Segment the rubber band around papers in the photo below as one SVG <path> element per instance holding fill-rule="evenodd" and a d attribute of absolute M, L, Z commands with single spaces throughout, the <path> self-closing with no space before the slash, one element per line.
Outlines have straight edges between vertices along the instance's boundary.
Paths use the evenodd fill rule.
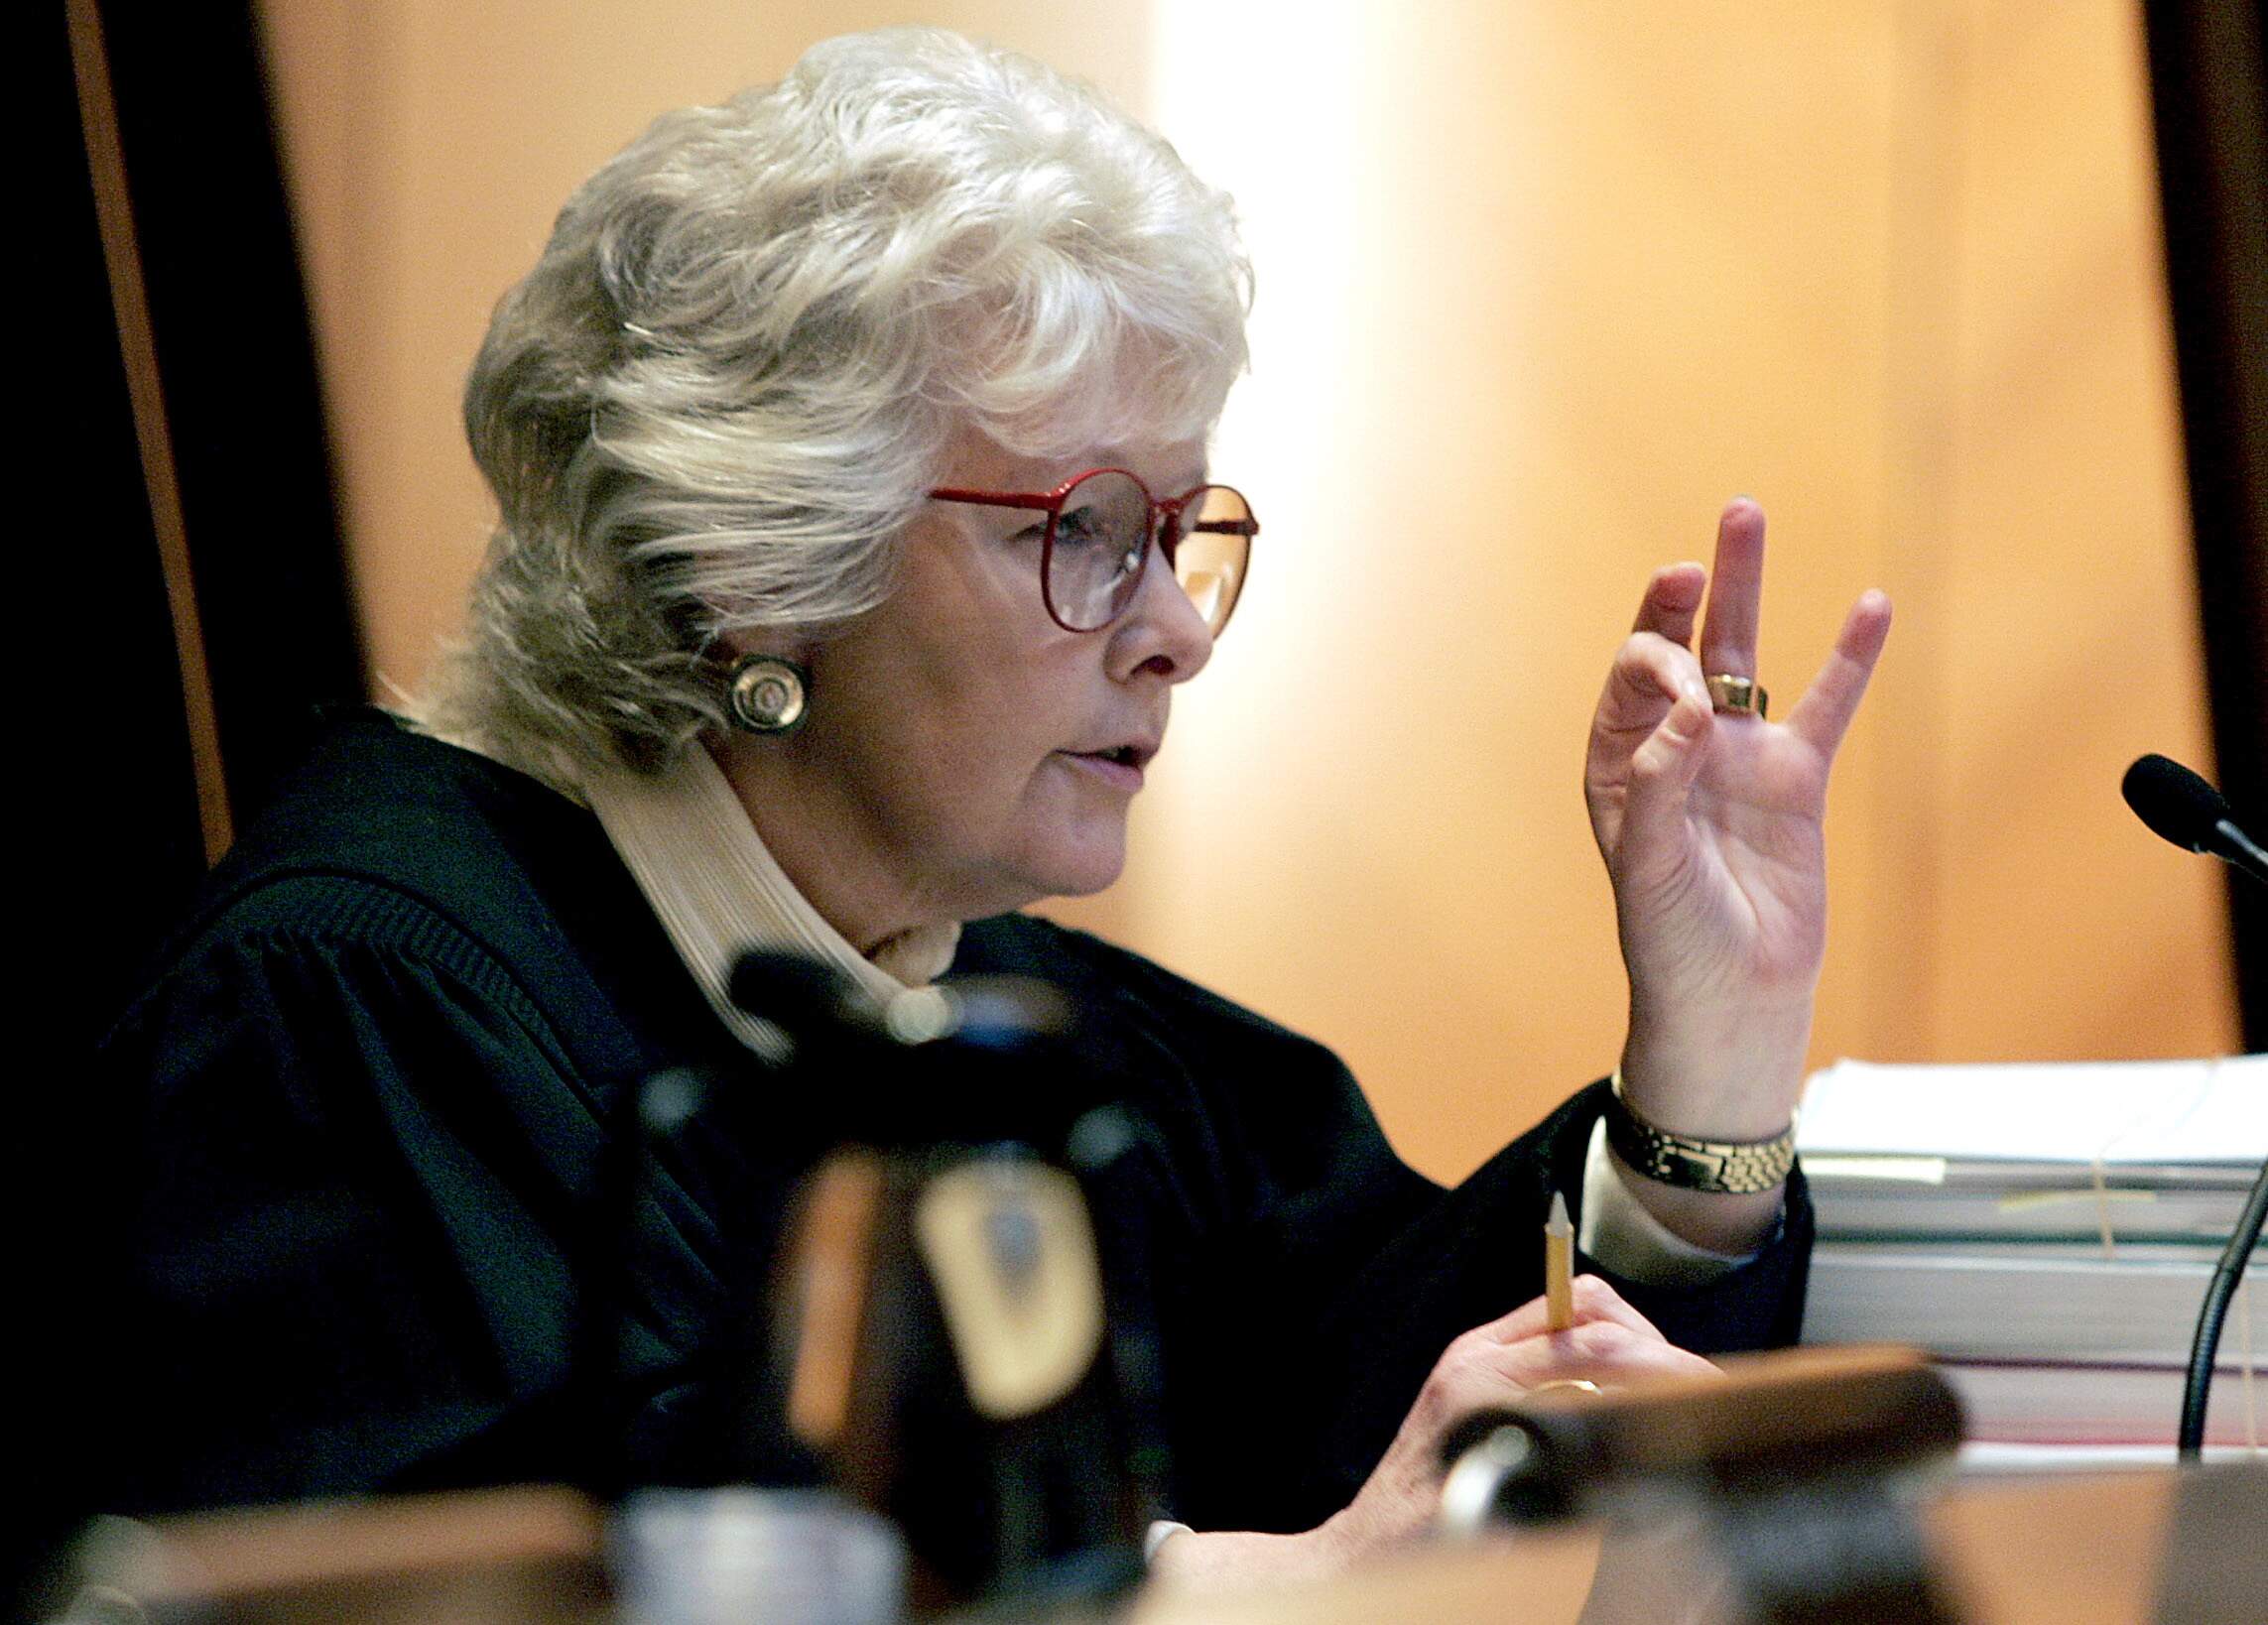
<path fill-rule="evenodd" d="M 2092 1188 L 2096 1200 L 2096 1214 L 2105 1261 L 2115 1259 L 2116 1252 L 2103 1155 L 2108 1148 L 2107 1144 L 2098 1149 L 2090 1163 Z"/>

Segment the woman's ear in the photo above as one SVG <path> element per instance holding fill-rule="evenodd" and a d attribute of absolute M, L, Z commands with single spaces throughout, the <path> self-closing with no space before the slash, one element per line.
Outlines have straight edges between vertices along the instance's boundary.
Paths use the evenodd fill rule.
<path fill-rule="evenodd" d="M 763 654 L 799 659 L 795 638 L 782 629 L 770 627 L 735 627 L 711 632 L 699 652 L 701 657 L 723 668 L 729 668 L 748 655 Z"/>

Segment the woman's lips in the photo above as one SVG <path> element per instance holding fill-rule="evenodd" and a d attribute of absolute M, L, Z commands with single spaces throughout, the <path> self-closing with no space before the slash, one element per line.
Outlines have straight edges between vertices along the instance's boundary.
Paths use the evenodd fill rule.
<path fill-rule="evenodd" d="M 1081 771 L 1093 775 L 1106 784 L 1130 793 L 1139 791 L 1144 783 L 1144 770 L 1135 760 L 1122 759 L 1119 754 L 1111 752 L 1084 753 L 1065 751 L 1057 754 Z"/>

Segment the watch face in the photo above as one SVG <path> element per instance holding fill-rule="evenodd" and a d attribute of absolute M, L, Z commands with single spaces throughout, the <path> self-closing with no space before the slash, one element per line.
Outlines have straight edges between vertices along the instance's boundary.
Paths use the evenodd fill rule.
<path fill-rule="evenodd" d="M 1671 1170 L 1676 1183 L 1703 1188 L 1721 1185 L 1725 1176 L 1728 1159 L 1688 1146 L 1680 1145 L 1667 1149 L 1664 1160 Z"/>

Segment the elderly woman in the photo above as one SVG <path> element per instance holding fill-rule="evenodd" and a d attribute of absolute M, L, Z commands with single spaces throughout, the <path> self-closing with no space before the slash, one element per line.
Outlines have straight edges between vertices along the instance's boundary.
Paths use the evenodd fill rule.
<path fill-rule="evenodd" d="M 177 1505 L 575 1474 L 589 1445 L 566 1425 L 572 1299 L 611 1102 L 662 1066 L 729 1063 L 763 1036 L 725 997 L 729 965 L 751 943 L 814 953 L 881 993 L 971 970 L 1032 972 L 1065 987 L 1082 1012 L 1074 1097 L 1131 1102 L 1158 1128 L 1130 1187 L 1150 1237 L 1178 1518 L 1162 1565 L 1321 1566 L 1400 1538 L 1428 1516 L 1441 1432 L 1460 1411 L 1550 1380 L 1692 1368 L 1706 1351 L 1793 1339 L 1810 1222 L 1787 1147 L 1824 938 L 1823 806 L 1828 766 L 1887 631 L 1887 603 L 1861 599 L 1818 681 L 1780 723 L 1752 700 L 1763 519 L 1738 502 L 1720 520 L 1713 584 L 1695 563 L 1658 571 L 1608 675 L 1590 740 L 1585 793 L 1615 893 L 1632 996 L 1617 1089 L 1594 1083 L 1452 1191 L 1401 1166 L 1331 1055 L 1125 951 L 1013 910 L 1110 884 L 1177 687 L 1201 672 L 1262 548 L 1251 504 L 1206 465 L 1206 436 L 1243 361 L 1247 279 L 1228 209 L 1159 139 L 1030 61 L 908 30 L 823 44 L 777 86 L 665 117 L 570 198 L 537 267 L 500 305 L 466 390 L 467 431 L 502 513 L 463 643 L 414 718 L 349 717 L 222 866 L 158 980 L 106 1047 L 144 1106 L 139 1303 L 153 1359 L 140 1503 Z M 783 1177 L 755 1147 L 693 1144 L 627 1237 L 641 1470 L 666 1481 L 693 1460 L 718 1267 L 717 1192 Z M 1572 1332 L 1545 1329 L 1536 1241 L 1552 1189 L 1568 1193 L 1591 1267 Z"/>

